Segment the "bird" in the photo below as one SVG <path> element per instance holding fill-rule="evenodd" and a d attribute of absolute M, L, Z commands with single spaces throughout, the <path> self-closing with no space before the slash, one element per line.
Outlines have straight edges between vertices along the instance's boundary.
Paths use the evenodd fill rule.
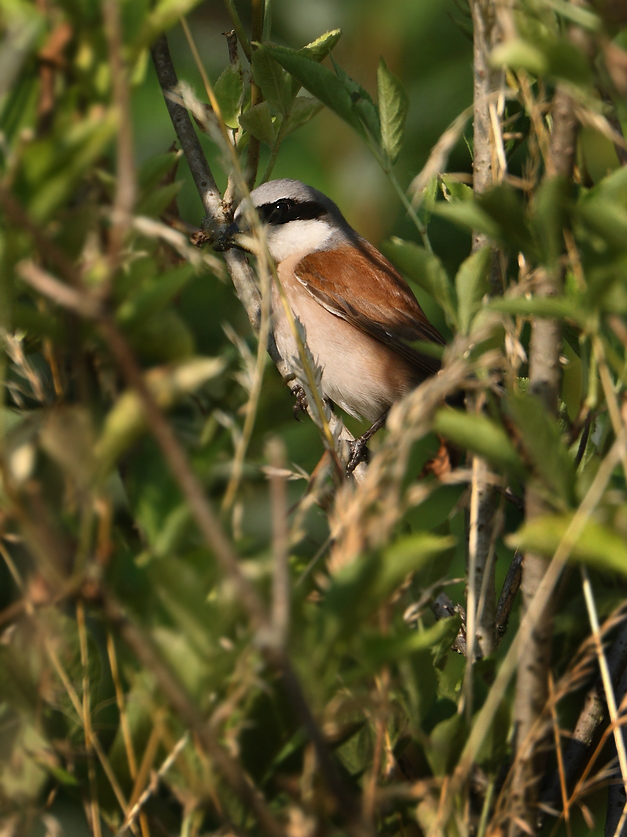
<path fill-rule="evenodd" d="M 429 321 L 406 281 L 388 259 L 350 226 L 335 203 L 319 190 L 294 179 L 276 179 L 265 182 L 250 193 L 250 200 L 263 226 L 269 255 L 276 265 L 277 275 L 292 312 L 304 328 L 307 346 L 320 369 L 322 395 L 354 417 L 381 427 L 391 406 L 428 377 L 437 374 L 441 365 L 438 358 L 410 344 L 421 342 L 443 347 L 447 342 Z M 273 282 L 271 302 L 272 327 L 276 344 L 280 354 L 297 376 L 298 347 L 277 287 Z M 247 221 L 250 204 L 244 199 L 235 210 L 232 223 L 221 240 L 218 249 L 238 248 L 252 252 L 251 230 Z"/>

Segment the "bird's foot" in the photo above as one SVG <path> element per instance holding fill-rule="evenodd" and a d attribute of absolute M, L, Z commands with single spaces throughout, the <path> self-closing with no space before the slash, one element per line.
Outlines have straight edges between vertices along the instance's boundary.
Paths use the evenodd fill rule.
<path fill-rule="evenodd" d="M 350 455 L 346 468 L 346 473 L 350 476 L 361 462 L 369 462 L 369 452 L 367 446 L 368 442 L 380 428 L 384 426 L 389 410 L 386 410 L 371 426 L 363 435 L 349 443 Z"/>
<path fill-rule="evenodd" d="M 346 473 L 349 477 L 354 471 L 361 462 L 369 463 L 370 454 L 367 445 L 368 439 L 364 439 L 365 433 L 364 435 L 354 440 L 349 442 L 350 455 L 346 467 Z"/>
<path fill-rule="evenodd" d="M 293 406 L 293 412 L 294 418 L 299 422 L 301 413 L 307 413 L 308 409 L 308 400 L 304 389 L 298 384 L 292 391 L 295 396 L 295 402 Z"/>

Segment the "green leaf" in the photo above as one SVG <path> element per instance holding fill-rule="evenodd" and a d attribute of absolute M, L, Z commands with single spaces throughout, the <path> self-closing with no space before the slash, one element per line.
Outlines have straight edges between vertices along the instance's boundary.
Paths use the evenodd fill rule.
<path fill-rule="evenodd" d="M 410 573 L 419 571 L 431 561 L 454 547 L 456 542 L 454 536 L 441 536 L 423 532 L 419 532 L 401 539 L 385 550 L 382 557 L 382 562 L 376 586 L 380 598 L 384 598 L 395 590 Z"/>
<path fill-rule="evenodd" d="M 594 312 L 600 309 L 622 314 L 627 310 L 625 279 L 627 272 L 627 253 L 614 258 L 606 264 L 588 270 L 586 278 L 588 283 L 583 304 L 588 312 Z"/>
<path fill-rule="evenodd" d="M 446 201 L 454 203 L 459 201 L 470 202 L 474 202 L 474 193 L 472 188 L 467 184 L 462 182 L 455 176 L 447 174 L 441 174 L 440 179 L 442 186 L 442 192 Z"/>
<path fill-rule="evenodd" d="M 169 30 L 191 11 L 195 6 L 199 4 L 200 0 L 159 0 L 145 20 L 135 44 L 137 50 L 150 46 L 162 32 Z"/>
<path fill-rule="evenodd" d="M 559 14 L 571 21 L 581 28 L 588 29 L 592 32 L 598 32 L 602 27 L 602 22 L 598 15 L 588 8 L 574 4 L 566 0 L 548 0 L 548 4 Z"/>
<path fill-rule="evenodd" d="M 294 100 L 288 117 L 283 127 L 283 133 L 286 136 L 293 132 L 303 125 L 316 115 L 322 109 L 323 104 L 315 98 L 307 96 L 297 96 Z"/>
<path fill-rule="evenodd" d="M 492 219 L 498 226 L 498 236 L 504 245 L 517 254 L 520 251 L 535 259 L 537 254 L 535 245 L 531 236 L 527 221 L 526 207 L 520 192 L 507 184 L 498 184 L 476 198 L 478 204 Z"/>
<path fill-rule="evenodd" d="M 498 298 L 490 300 L 487 308 L 516 316 L 571 319 L 579 323 L 584 324 L 587 317 L 587 312 L 580 309 L 573 300 L 562 297 L 535 297 L 530 299 L 521 297 L 515 298 Z"/>
<path fill-rule="evenodd" d="M 610 202 L 603 197 L 592 196 L 583 200 L 579 204 L 577 213 L 582 222 L 598 236 L 607 246 L 611 251 L 622 252 L 627 249 L 627 208 L 617 203 Z"/>
<path fill-rule="evenodd" d="M 268 102 L 264 101 L 252 107 L 238 118 L 242 128 L 260 141 L 272 147 L 275 140 L 275 130 Z"/>
<path fill-rule="evenodd" d="M 158 186 L 169 173 L 181 157 L 182 151 L 171 151 L 151 157 L 143 163 L 138 173 L 138 182 L 141 189 L 148 191 Z"/>
<path fill-rule="evenodd" d="M 292 92 L 286 73 L 277 62 L 265 49 L 257 49 L 253 52 L 252 61 L 252 73 L 255 82 L 261 90 L 264 98 L 275 111 L 287 117 L 292 103 Z"/>
<path fill-rule="evenodd" d="M 458 308 L 457 308 L 459 328 L 462 334 L 470 334 L 473 317 L 481 306 L 483 298 L 489 289 L 488 274 L 491 262 L 491 248 L 487 246 L 472 253 L 461 265 L 455 278 Z"/>
<path fill-rule="evenodd" d="M 322 35 L 302 48 L 301 52 L 305 54 L 309 57 L 318 62 L 322 61 L 330 53 L 341 37 L 341 29 L 335 29 L 326 32 Z"/>
<path fill-rule="evenodd" d="M 434 430 L 452 442 L 485 458 L 499 467 L 514 474 L 520 474 L 524 472 L 524 467 L 513 444 L 504 429 L 489 418 L 482 414 L 473 414 L 447 408 L 442 408 L 436 414 L 433 426 Z"/>
<path fill-rule="evenodd" d="M 390 637 L 379 634 L 364 638 L 364 658 L 365 670 L 360 667 L 359 673 L 362 677 L 365 671 L 371 671 L 387 663 L 401 660 L 413 654 L 432 649 L 445 638 L 449 637 L 453 641 L 461 625 L 461 618 L 441 619 L 429 628 L 421 630 L 405 630 L 397 636 Z"/>
<path fill-rule="evenodd" d="M 427 750 L 428 757 L 435 775 L 444 775 L 452 773 L 465 743 L 467 732 L 467 726 L 464 715 L 457 713 L 437 724 L 432 731 L 430 737 L 430 746 Z"/>
<path fill-rule="evenodd" d="M 585 203 L 588 200 L 599 197 L 609 201 L 609 202 L 616 203 L 627 209 L 627 166 L 622 166 L 606 176 L 596 184 L 594 188 L 587 193 L 583 193 L 581 203 Z"/>
<path fill-rule="evenodd" d="M 363 136 L 364 130 L 360 120 L 354 108 L 350 93 L 337 75 L 327 68 L 319 64 L 307 54 L 283 47 L 266 45 L 262 47 L 307 90 L 337 114 Z"/>
<path fill-rule="evenodd" d="M 149 317 L 139 320 L 131 332 L 131 344 L 142 358 L 150 362 L 163 363 L 174 361 L 180 361 L 191 357 L 195 351 L 195 344 L 194 337 L 185 320 L 174 309 L 158 310 Z"/>
<path fill-rule="evenodd" d="M 549 61 L 549 74 L 554 77 L 562 79 L 585 89 L 591 84 L 592 78 L 588 59 L 581 50 L 564 37 L 557 40 L 549 42 L 543 47 Z"/>
<path fill-rule="evenodd" d="M 595 521 L 588 521 L 574 543 L 570 545 L 570 558 L 603 571 L 617 572 L 627 576 L 627 543 L 623 534 L 615 531 Z M 554 515 L 537 518 L 525 523 L 519 531 L 507 537 L 506 541 L 511 547 L 534 552 L 550 557 L 554 554 L 560 543 L 566 536 L 575 515 Z"/>
<path fill-rule="evenodd" d="M 228 64 L 215 82 L 214 91 L 220 110 L 221 115 L 228 128 L 238 128 L 238 119 L 244 90 L 241 67 L 239 62 Z"/>
<path fill-rule="evenodd" d="M 403 134 L 408 108 L 408 97 L 399 79 L 389 71 L 383 59 L 381 59 L 378 67 L 377 78 L 377 89 L 382 148 L 391 163 L 395 163 L 402 146 Z"/>
<path fill-rule="evenodd" d="M 450 324 L 457 330 L 458 326 L 457 315 L 457 306 L 454 297 L 454 290 L 443 266 L 437 256 L 417 244 L 394 237 L 390 242 L 386 242 L 383 248 L 385 253 L 401 271 L 425 290 L 433 297 L 443 310 Z"/>
<path fill-rule="evenodd" d="M 340 80 L 348 92 L 350 96 L 353 108 L 361 123 L 374 140 L 379 144 L 381 143 L 381 129 L 378 110 L 367 90 L 355 80 L 351 78 L 341 66 L 340 66 L 331 55 L 331 62 L 336 75 Z"/>
<path fill-rule="evenodd" d="M 441 202 L 436 204 L 433 210 L 435 214 L 454 223 L 469 232 L 481 233 L 495 240 L 499 237 L 499 226 L 474 200 L 452 200 L 445 203 Z"/>
<path fill-rule="evenodd" d="M 509 393 L 504 400 L 505 410 L 516 426 L 526 453 L 527 458 L 533 465 L 535 472 L 543 481 L 553 496 L 560 498 L 565 503 L 570 505 L 575 502 L 574 491 L 576 480 L 574 467 L 569 453 L 563 441 L 561 430 L 556 419 L 548 413 L 540 399 L 532 395 Z"/>
<path fill-rule="evenodd" d="M 137 214 L 155 218 L 159 218 L 165 211 L 176 197 L 181 189 L 182 181 L 176 181 L 157 188 L 153 190 L 142 200 L 138 204 L 136 208 Z"/>
<path fill-rule="evenodd" d="M 506 66 L 515 70 L 525 70 L 535 76 L 551 76 L 564 79 L 574 84 L 585 87 L 590 84 L 591 76 L 587 59 L 579 49 L 564 38 L 554 39 L 544 37 L 533 43 L 521 38 L 510 39 L 496 47 L 491 53 L 490 62 L 495 67 Z"/>
<path fill-rule="evenodd" d="M 535 76 L 543 76 L 547 74 L 549 66 L 548 57 L 535 45 L 521 38 L 511 38 L 494 48 L 490 55 L 490 62 L 493 67 L 508 67 L 514 70 L 524 70 Z"/>

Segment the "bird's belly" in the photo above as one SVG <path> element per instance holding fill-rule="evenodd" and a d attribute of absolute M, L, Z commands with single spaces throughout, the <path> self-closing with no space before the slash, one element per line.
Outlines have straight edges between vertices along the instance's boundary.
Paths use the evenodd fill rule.
<path fill-rule="evenodd" d="M 302 293 L 291 293 L 286 289 L 293 313 L 304 326 L 307 344 L 316 362 L 322 368 L 322 393 L 352 415 L 373 421 L 379 418 L 388 407 L 420 382 L 415 370 L 387 346 L 364 333 L 343 319 L 331 313 L 313 299 Z M 277 347 L 284 360 L 293 368 L 292 359 L 298 356 L 297 344 L 275 289 L 273 293 L 273 323 Z"/>

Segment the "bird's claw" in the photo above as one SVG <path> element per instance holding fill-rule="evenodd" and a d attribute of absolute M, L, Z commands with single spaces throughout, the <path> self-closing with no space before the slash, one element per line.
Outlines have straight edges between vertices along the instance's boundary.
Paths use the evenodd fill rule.
<path fill-rule="evenodd" d="M 348 477 L 354 472 L 358 465 L 363 462 L 368 463 L 370 454 L 366 444 L 368 440 L 362 436 L 349 443 L 350 455 L 346 467 L 346 473 Z"/>
<path fill-rule="evenodd" d="M 305 390 L 300 386 L 298 386 L 293 389 L 293 393 L 295 396 L 295 402 L 293 406 L 293 412 L 294 418 L 298 421 L 300 421 L 300 414 L 308 412 L 308 402 Z"/>

